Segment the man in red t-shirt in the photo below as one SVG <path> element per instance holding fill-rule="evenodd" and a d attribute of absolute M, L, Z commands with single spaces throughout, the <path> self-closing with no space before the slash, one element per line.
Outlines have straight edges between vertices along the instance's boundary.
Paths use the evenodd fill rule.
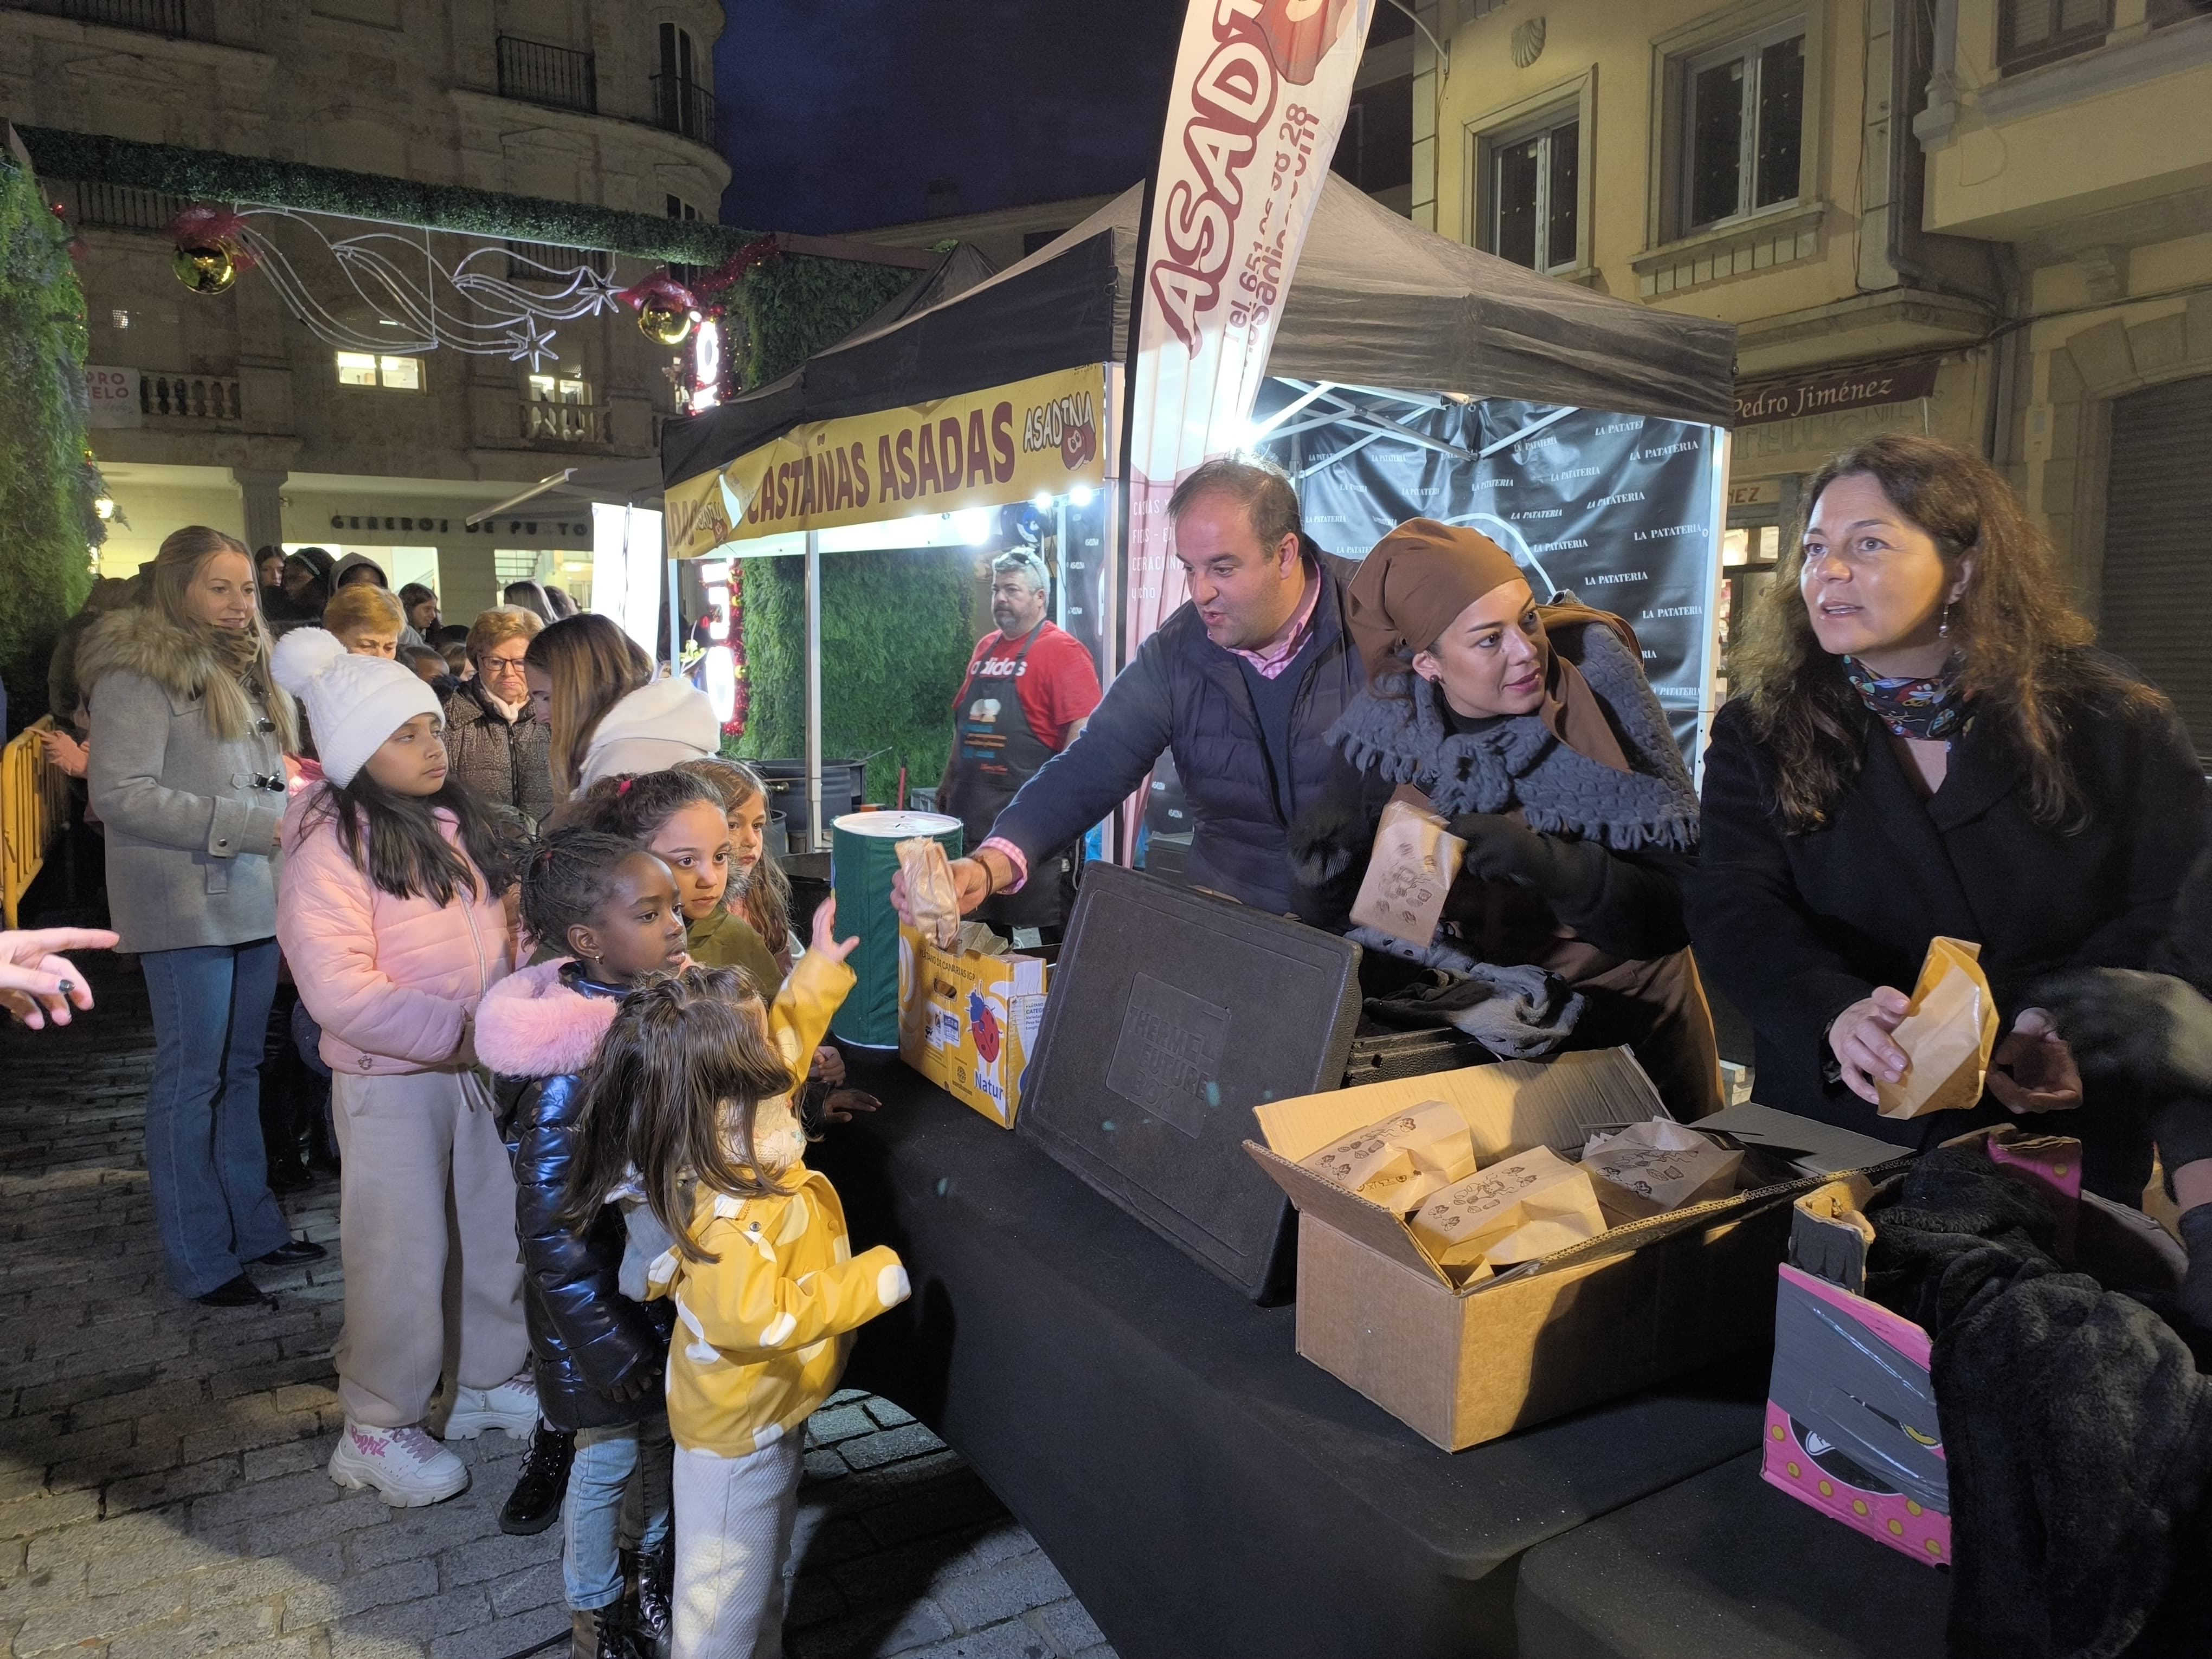
<path fill-rule="evenodd" d="M 993 611 L 997 629 L 977 644 L 955 705 L 956 738 L 938 799 L 939 810 L 962 818 L 969 850 L 981 844 L 998 815 L 1036 771 L 1073 740 L 1101 700 L 1101 688 L 1091 654 L 1080 642 L 1048 619 L 1048 579 L 1042 561 L 1028 550 L 1015 550 L 994 560 Z M 1054 927 L 1063 919 L 1065 849 L 1058 849 L 1047 862 L 1052 866 L 1015 893 L 1000 895 L 974 914 L 1004 927 Z"/>

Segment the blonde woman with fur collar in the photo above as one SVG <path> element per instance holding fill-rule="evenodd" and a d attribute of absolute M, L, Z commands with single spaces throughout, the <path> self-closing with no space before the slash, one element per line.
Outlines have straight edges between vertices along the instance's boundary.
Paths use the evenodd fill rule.
<path fill-rule="evenodd" d="M 251 1305 L 266 1298 L 244 1270 L 249 1263 L 283 1267 L 325 1255 L 323 1247 L 294 1238 L 269 1187 L 258 1115 L 258 1065 L 277 975 L 275 865 L 286 795 L 284 756 L 298 745 L 295 704 L 270 678 L 269 635 L 259 612 L 253 563 L 244 544 L 215 530 L 198 526 L 173 532 L 158 550 L 140 603 L 101 619 L 80 646 L 77 673 L 90 706 L 89 800 L 105 825 L 109 902 L 123 949 L 138 954 L 149 985 L 158 1059 L 147 1103 L 146 1157 L 168 1280 L 179 1293 L 212 1305 Z"/>

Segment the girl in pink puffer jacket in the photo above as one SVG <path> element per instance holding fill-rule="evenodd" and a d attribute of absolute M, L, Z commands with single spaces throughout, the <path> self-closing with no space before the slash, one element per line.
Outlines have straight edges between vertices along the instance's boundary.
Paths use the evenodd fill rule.
<path fill-rule="evenodd" d="M 341 1169 L 341 1247 L 347 1280 L 344 1329 L 333 1353 L 347 1421 L 328 1470 L 343 1486 L 372 1486 L 397 1507 L 439 1502 L 466 1486 L 466 1467 L 423 1428 L 441 1376 L 452 1374 L 445 1437 L 470 1437 L 491 1426 L 523 1437 L 538 1417 L 523 1316 L 513 1173 L 473 1048 L 476 1006 L 512 963 L 501 890 L 485 872 L 502 863 L 491 815 L 448 776 L 438 700 L 428 684 L 390 659 L 349 654 L 329 633 L 311 628 L 288 634 L 273 655 L 275 678 L 307 706 L 324 775 L 293 799 L 283 821 L 276 933 L 306 1006 L 323 1029 L 319 1052 L 331 1066 Z M 448 1262 L 458 1258 L 453 1304 L 447 1305 Z"/>

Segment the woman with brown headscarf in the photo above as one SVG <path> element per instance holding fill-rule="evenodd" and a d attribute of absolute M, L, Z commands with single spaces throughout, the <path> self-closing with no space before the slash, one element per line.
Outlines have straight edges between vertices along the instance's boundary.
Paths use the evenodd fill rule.
<path fill-rule="evenodd" d="M 1467 847 L 1432 939 L 1419 948 L 1364 927 L 1353 930 L 1361 941 L 1464 977 L 1428 1006 L 1502 1054 L 1526 1055 L 1627 1043 L 1678 1118 L 1697 1118 L 1719 1106 L 1717 1055 L 1711 1016 L 1689 953 L 1679 886 L 1697 848 L 1698 802 L 1665 715 L 1644 678 L 1633 633 L 1620 618 L 1571 604 L 1539 605 L 1514 561 L 1492 541 L 1468 528 L 1417 519 L 1398 526 L 1370 551 L 1349 591 L 1349 622 L 1371 683 L 1328 734 L 1342 759 L 1336 788 L 1293 831 L 1292 853 L 1300 879 L 1334 895 L 1346 913 L 1368 860 L 1383 805 L 1400 785 L 1419 788 Z"/>

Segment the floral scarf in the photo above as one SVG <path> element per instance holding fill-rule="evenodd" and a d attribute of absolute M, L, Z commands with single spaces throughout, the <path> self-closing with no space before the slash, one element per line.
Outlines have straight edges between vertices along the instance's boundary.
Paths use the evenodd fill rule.
<path fill-rule="evenodd" d="M 1844 674 L 1868 709 L 1896 737 L 1924 741 L 1948 741 L 1964 735 L 1971 727 L 1975 714 L 1960 689 L 1963 663 L 1955 657 L 1935 677 L 1882 678 L 1875 676 L 1848 654 L 1842 659 Z"/>

